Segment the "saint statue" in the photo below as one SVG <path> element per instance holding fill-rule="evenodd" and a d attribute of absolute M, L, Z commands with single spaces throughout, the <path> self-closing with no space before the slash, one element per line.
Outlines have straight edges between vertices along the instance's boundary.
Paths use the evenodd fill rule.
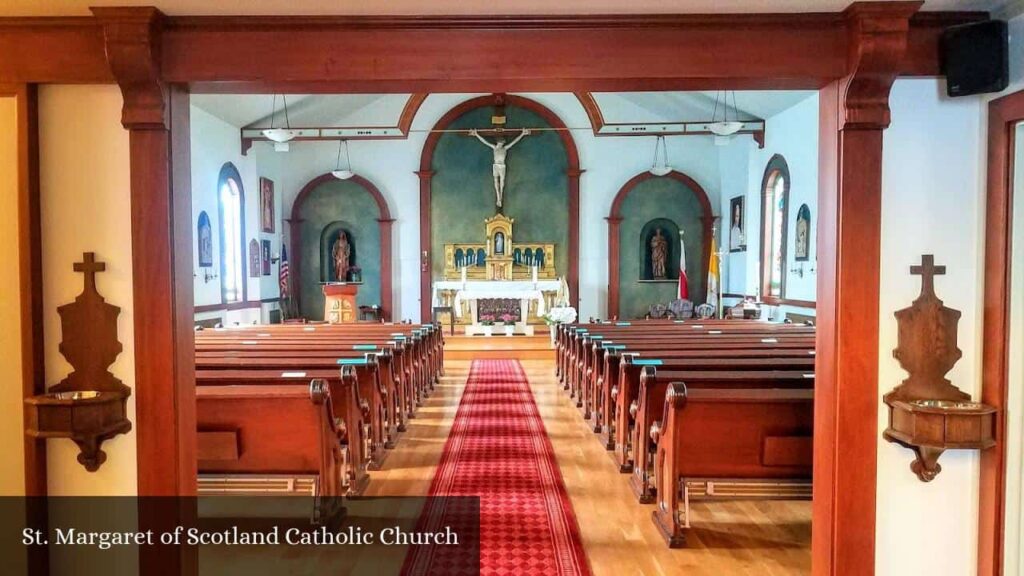
<path fill-rule="evenodd" d="M 497 232 L 495 235 L 494 254 L 499 255 L 504 255 L 504 234 L 501 232 Z"/>
<path fill-rule="evenodd" d="M 652 271 L 654 279 L 662 279 L 666 278 L 666 264 L 668 252 L 668 241 L 662 233 L 662 229 L 658 228 L 654 236 L 650 242 Z"/>
<path fill-rule="evenodd" d="M 335 276 L 337 280 L 342 282 L 346 281 L 351 249 L 347 237 L 346 233 L 342 230 L 333 245 L 332 252 L 332 256 L 334 264 Z"/>
<path fill-rule="evenodd" d="M 519 136 L 514 139 L 511 143 L 506 143 L 505 138 L 499 136 L 493 144 L 483 137 L 475 130 L 470 130 L 470 135 L 474 136 L 487 147 L 492 149 L 493 153 L 493 162 L 492 173 L 496 195 L 496 204 L 498 208 L 502 207 L 503 194 L 506 177 L 506 165 L 505 163 L 507 152 L 510 148 L 517 144 L 521 139 L 530 134 L 530 130 L 526 129 L 522 129 Z"/>

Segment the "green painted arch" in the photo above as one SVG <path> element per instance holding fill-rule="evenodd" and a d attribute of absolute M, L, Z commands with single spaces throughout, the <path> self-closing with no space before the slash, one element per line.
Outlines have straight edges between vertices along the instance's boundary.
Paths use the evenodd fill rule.
<path fill-rule="evenodd" d="M 691 302 L 702 303 L 706 300 L 708 266 L 710 262 L 710 247 L 714 217 L 709 198 L 703 188 L 694 179 L 680 172 L 673 171 L 664 176 L 656 176 L 648 172 L 638 174 L 623 185 L 613 202 L 609 217 L 609 292 L 608 317 L 629 318 L 643 318 L 651 304 L 668 302 L 676 298 L 678 292 L 679 234 L 681 230 L 686 250 L 686 271 Z M 644 279 L 644 270 L 649 264 L 648 230 L 659 221 L 676 225 L 670 236 L 666 280 L 654 282 Z"/>

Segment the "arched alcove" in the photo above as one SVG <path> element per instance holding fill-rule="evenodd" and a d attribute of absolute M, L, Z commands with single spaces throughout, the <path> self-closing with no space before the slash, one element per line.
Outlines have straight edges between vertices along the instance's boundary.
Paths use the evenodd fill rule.
<path fill-rule="evenodd" d="M 359 255 L 359 241 L 354 231 L 356 227 L 346 221 L 338 220 L 325 225 L 321 233 L 319 248 L 320 260 L 320 282 L 343 282 L 350 281 L 349 277 L 339 277 L 334 269 L 332 252 L 335 243 L 339 238 L 340 234 L 345 234 L 346 240 L 349 247 L 349 255 L 348 259 L 350 267 L 361 267 L 361 259 Z"/>
<path fill-rule="evenodd" d="M 704 190 L 694 179 L 679 171 L 673 171 L 664 176 L 655 176 L 649 172 L 640 173 L 624 184 L 615 197 L 608 217 L 609 229 L 609 256 L 608 317 L 628 318 L 644 316 L 650 304 L 667 302 L 675 298 L 678 290 L 679 232 L 682 231 L 686 249 L 687 276 L 691 302 L 704 303 L 707 287 L 707 272 L 710 260 L 710 248 L 714 216 L 709 198 Z M 664 225 L 672 225 L 674 234 L 670 239 L 666 266 L 670 272 L 674 269 L 675 275 L 659 280 L 642 280 L 642 272 L 649 256 L 640 257 L 649 246 L 636 246 L 644 236 L 646 227 L 660 219 L 665 220 Z"/>
<path fill-rule="evenodd" d="M 392 270 L 391 237 L 393 220 L 386 200 L 373 183 L 357 174 L 348 180 L 339 180 L 330 174 L 324 174 L 308 182 L 298 194 L 292 207 L 290 226 L 291 265 L 299 312 L 303 317 L 317 319 L 323 315 L 323 297 L 320 283 L 337 279 L 324 268 L 330 263 L 324 259 L 330 253 L 330 246 L 325 250 L 325 242 L 333 242 L 342 228 L 347 232 L 350 243 L 350 264 L 361 268 L 362 283 L 357 301 L 358 305 L 380 305 L 385 320 L 390 320 L 392 312 Z"/>
<path fill-rule="evenodd" d="M 667 251 L 665 265 L 666 273 L 662 280 L 678 280 L 679 274 L 679 225 L 671 219 L 662 217 L 653 219 L 644 224 L 640 234 L 638 246 L 639 276 L 639 281 L 650 281 L 657 280 L 653 266 L 651 246 L 653 238 L 659 233 L 665 238 Z"/>
<path fill-rule="evenodd" d="M 423 260 L 421 270 L 421 312 L 423 319 L 431 316 L 432 281 L 439 277 L 444 245 L 454 226 L 466 225 L 465 235 L 476 234 L 467 241 L 481 241 L 483 232 L 482 218 L 493 216 L 495 208 L 491 202 L 488 213 L 479 201 L 473 209 L 462 203 L 445 202 L 441 191 L 452 182 L 464 182 L 466 174 L 438 164 L 445 156 L 454 152 L 470 160 L 459 160 L 474 176 L 487 175 L 483 185 L 475 185 L 465 194 L 493 199 L 494 192 L 490 180 L 492 158 L 490 150 L 466 136 L 442 131 L 457 128 L 489 128 L 494 106 L 503 106 L 509 119 L 507 126 L 511 131 L 523 127 L 547 127 L 555 130 L 533 133 L 509 152 L 507 181 L 505 191 L 504 213 L 516 219 L 516 242 L 555 241 L 556 269 L 565 276 L 575 306 L 578 297 L 579 213 L 579 157 L 573 137 L 562 120 L 552 111 L 536 101 L 519 96 L 496 94 L 471 99 L 453 108 L 438 121 L 425 142 L 420 165 L 420 253 Z M 537 194 L 526 195 L 523 191 L 548 191 L 557 186 L 561 195 L 557 207 L 542 204 Z M 560 217 L 560 238 L 551 238 L 550 233 L 542 229 L 553 215 Z M 515 169 L 518 162 L 530 163 L 531 170 Z"/>

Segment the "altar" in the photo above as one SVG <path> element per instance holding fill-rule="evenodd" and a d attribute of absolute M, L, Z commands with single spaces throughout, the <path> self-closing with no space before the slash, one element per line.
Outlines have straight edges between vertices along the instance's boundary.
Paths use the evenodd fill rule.
<path fill-rule="evenodd" d="M 459 324 L 480 325 L 481 316 L 492 316 L 490 320 L 496 323 L 501 323 L 500 316 L 506 313 L 516 316 L 517 332 L 524 333 L 532 331 L 525 328 L 530 325 L 544 322 L 541 318 L 554 304 L 561 285 L 560 280 L 522 281 L 439 281 L 434 283 L 433 298 L 435 305 L 451 307 Z M 515 302 L 513 307 L 508 301 Z"/>

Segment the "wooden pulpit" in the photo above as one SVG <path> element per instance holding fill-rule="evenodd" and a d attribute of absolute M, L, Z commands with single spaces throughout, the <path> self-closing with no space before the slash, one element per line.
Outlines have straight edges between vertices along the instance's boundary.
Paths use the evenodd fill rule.
<path fill-rule="evenodd" d="M 345 323 L 355 323 L 358 319 L 358 308 L 356 302 L 358 290 L 358 284 L 326 284 L 322 287 L 325 298 L 325 309 L 324 320 L 330 324 Z"/>

